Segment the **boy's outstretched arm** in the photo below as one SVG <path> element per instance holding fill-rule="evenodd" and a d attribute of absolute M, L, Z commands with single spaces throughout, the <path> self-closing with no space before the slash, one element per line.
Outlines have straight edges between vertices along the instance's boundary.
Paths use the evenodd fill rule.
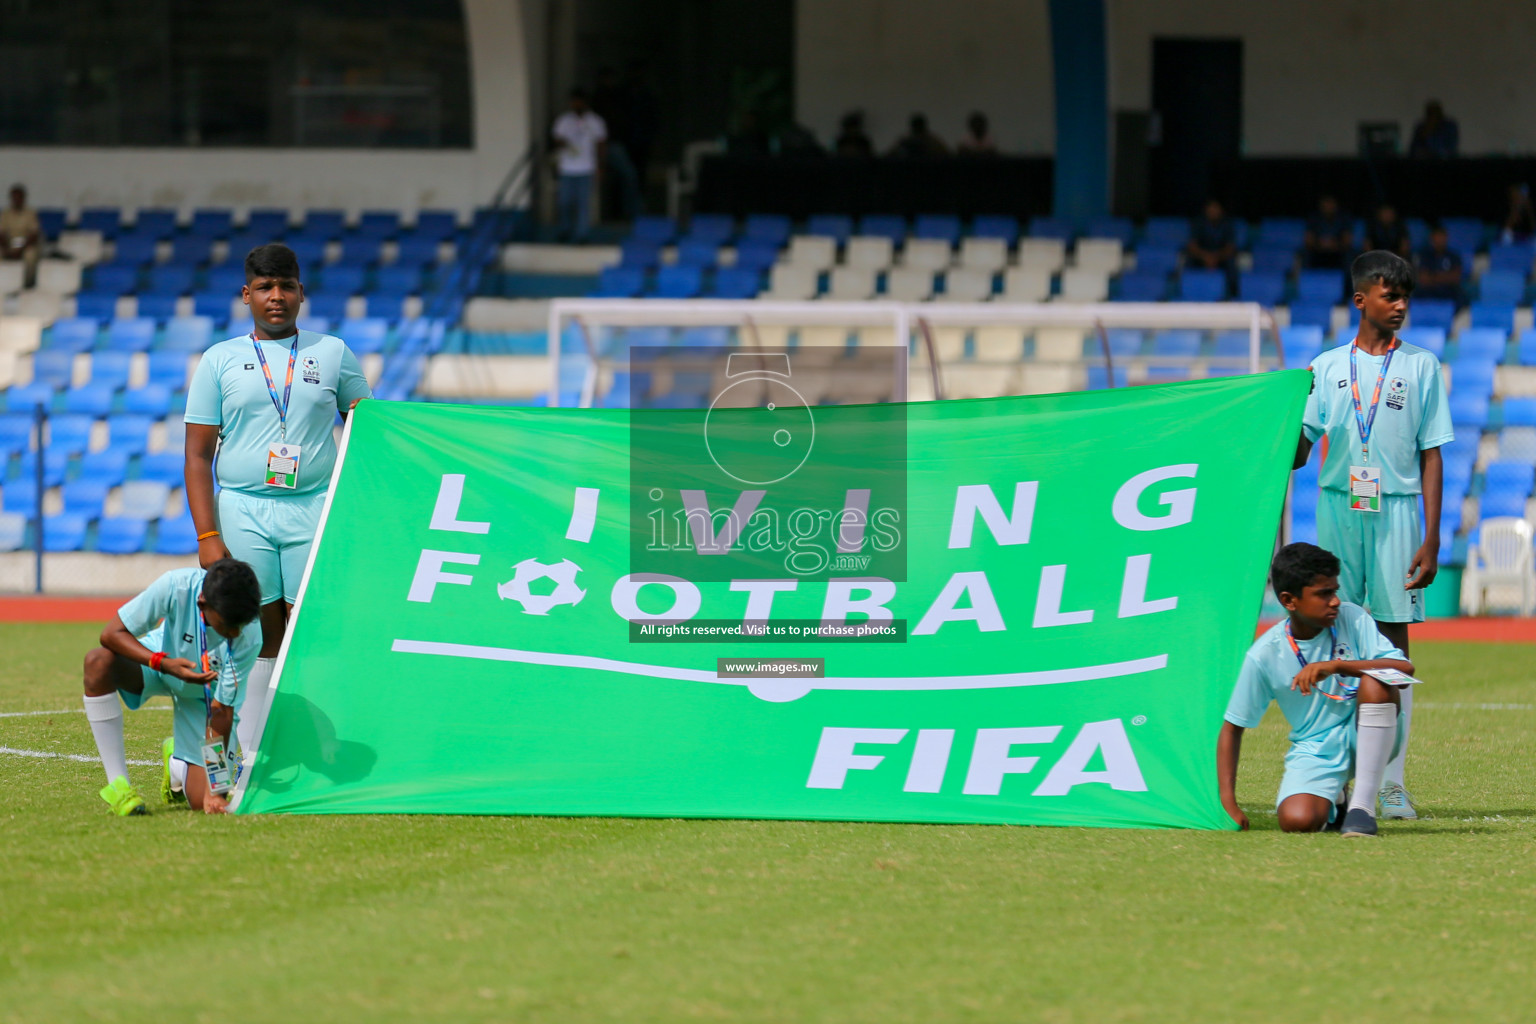
<path fill-rule="evenodd" d="M 1218 780 L 1220 796 L 1223 807 L 1242 830 L 1249 829 L 1249 820 L 1237 803 L 1235 795 L 1235 784 L 1244 728 L 1224 721 L 1218 737 L 1217 758 Z"/>
<path fill-rule="evenodd" d="M 1394 669 L 1411 676 L 1415 670 L 1412 663 L 1404 659 L 1382 658 L 1378 659 L 1351 661 L 1335 660 L 1312 663 L 1299 671 L 1293 679 L 1291 688 L 1297 690 L 1303 695 L 1309 695 L 1314 687 L 1330 676 L 1335 674 L 1357 678 L 1367 674 L 1373 669 Z"/>
<path fill-rule="evenodd" d="M 1406 589 L 1424 589 L 1432 583 L 1438 573 L 1438 554 L 1440 543 L 1440 521 L 1443 497 L 1443 460 L 1440 448 L 1423 449 L 1420 454 L 1422 491 L 1425 514 L 1425 538 L 1411 562 Z"/>

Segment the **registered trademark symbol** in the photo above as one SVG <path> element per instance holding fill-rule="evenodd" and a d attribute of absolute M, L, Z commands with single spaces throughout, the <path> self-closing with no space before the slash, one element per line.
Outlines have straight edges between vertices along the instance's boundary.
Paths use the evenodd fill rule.
<path fill-rule="evenodd" d="M 1138 715 L 1132 718 L 1131 723 L 1135 726 L 1145 725 L 1147 718 L 1145 715 Z"/>

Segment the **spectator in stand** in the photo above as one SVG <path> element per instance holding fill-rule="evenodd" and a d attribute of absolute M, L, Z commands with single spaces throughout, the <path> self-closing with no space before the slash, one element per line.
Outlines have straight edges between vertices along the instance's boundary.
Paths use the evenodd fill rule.
<path fill-rule="evenodd" d="M 1237 249 L 1235 228 L 1219 200 L 1213 197 L 1206 200 L 1203 216 L 1195 221 L 1192 227 L 1191 236 L 1185 247 L 1186 260 L 1189 265 L 1204 269 L 1220 269 L 1232 273 Z"/>
<path fill-rule="evenodd" d="M 1459 144 L 1459 126 L 1456 122 L 1445 117 L 1443 107 L 1437 99 L 1426 102 L 1423 117 L 1414 129 L 1408 154 L 1412 158 L 1456 158 Z"/>
<path fill-rule="evenodd" d="M 971 114 L 967 120 L 967 131 L 957 143 L 956 150 L 960 156 L 994 156 L 998 154 L 998 147 L 990 134 L 988 118 L 979 111 Z"/>
<path fill-rule="evenodd" d="M 17 184 L 10 189 L 9 206 L 0 212 L 0 257 L 7 261 L 23 261 L 25 283 L 28 288 L 34 284 L 42 237 L 39 219 L 34 211 L 28 207 L 26 202 L 27 194 L 24 186 Z"/>
<path fill-rule="evenodd" d="M 607 129 L 603 119 L 591 110 L 587 93 L 580 88 L 571 90 L 568 110 L 555 121 L 552 133 L 558 168 L 557 205 L 561 240 L 571 242 L 585 242 L 590 234 L 594 185 L 601 181 L 601 170 L 606 158 Z"/>
<path fill-rule="evenodd" d="M 1345 265 L 1352 247 L 1350 219 L 1340 210 L 1337 200 L 1332 195 L 1325 195 L 1320 198 L 1317 212 L 1309 219 L 1304 240 L 1307 267 L 1314 269 L 1342 269 Z"/>
<path fill-rule="evenodd" d="M 862 111 L 851 111 L 843 116 L 840 123 L 840 133 L 834 143 L 834 155 L 841 157 L 873 157 L 874 147 L 864 128 L 864 117 Z"/>
<path fill-rule="evenodd" d="M 1508 192 L 1508 210 L 1501 235 L 1502 240 L 1506 243 L 1529 242 L 1536 234 L 1536 213 L 1533 208 L 1528 185 L 1524 184 L 1510 185 Z"/>
<path fill-rule="evenodd" d="M 893 156 L 911 158 L 925 158 L 946 156 L 949 152 L 948 148 L 941 139 L 930 131 L 925 114 L 916 113 L 911 116 L 907 134 L 900 138 L 889 152 Z"/>
<path fill-rule="evenodd" d="M 1416 283 L 1414 294 L 1416 298 L 1448 299 L 1453 301 L 1459 306 L 1464 303 L 1463 288 L 1464 268 L 1461 256 L 1448 246 L 1448 234 L 1443 226 L 1437 225 L 1432 230 L 1428 246 L 1420 250 L 1414 258 Z"/>
<path fill-rule="evenodd" d="M 1377 209 L 1375 217 L 1368 225 L 1366 231 L 1365 248 L 1369 250 L 1384 250 L 1406 258 L 1412 258 L 1411 242 L 1407 230 L 1398 217 L 1395 208 L 1389 204 L 1382 204 Z"/>
<path fill-rule="evenodd" d="M 604 67 L 599 70 L 597 84 L 592 96 L 592 110 L 603 122 L 607 132 L 604 169 L 607 173 L 604 209 L 610 201 L 622 220 L 632 220 L 643 211 L 639 176 L 625 140 L 631 136 L 629 120 L 629 95 L 612 67 Z"/>

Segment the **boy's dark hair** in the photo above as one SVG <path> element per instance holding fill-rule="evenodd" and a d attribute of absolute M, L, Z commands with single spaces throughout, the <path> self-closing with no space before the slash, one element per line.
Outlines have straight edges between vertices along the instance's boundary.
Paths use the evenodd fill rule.
<path fill-rule="evenodd" d="M 202 595 L 208 605 L 230 624 L 243 626 L 256 619 L 261 607 L 259 583 L 251 566 L 233 558 L 225 558 L 216 562 L 207 570 L 203 584 Z"/>
<path fill-rule="evenodd" d="M 1366 292 L 1371 284 L 1379 280 L 1384 287 L 1391 288 L 1407 293 L 1412 293 L 1415 283 L 1411 265 L 1401 257 L 1387 250 L 1373 250 L 1363 253 L 1354 260 L 1351 266 L 1352 290 L 1357 293 Z"/>
<path fill-rule="evenodd" d="M 1318 577 L 1337 577 L 1340 571 L 1340 561 L 1334 554 L 1315 545 L 1303 542 L 1286 545 L 1274 557 L 1271 567 L 1271 584 L 1276 597 L 1285 592 L 1300 598 L 1305 587 L 1313 584 Z"/>
<path fill-rule="evenodd" d="M 255 247 L 247 256 L 244 263 L 245 274 L 247 282 L 260 278 L 270 277 L 300 279 L 300 265 L 295 253 L 285 245 L 277 242 Z"/>

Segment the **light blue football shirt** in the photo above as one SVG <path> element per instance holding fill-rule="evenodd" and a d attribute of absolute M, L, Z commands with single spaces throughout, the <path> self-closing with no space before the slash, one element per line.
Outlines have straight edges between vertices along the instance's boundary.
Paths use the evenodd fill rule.
<path fill-rule="evenodd" d="M 218 426 L 221 432 L 216 471 L 220 487 L 263 497 L 307 495 L 328 487 L 336 456 L 333 428 L 338 409 L 346 410 L 355 399 L 372 397 L 356 357 L 339 338 L 301 330 L 287 418 L 286 442 L 302 446 L 296 488 L 289 489 L 265 484 L 268 448 L 280 438 L 280 419 L 249 334 L 212 345 L 200 362 L 187 393 L 186 423 Z M 292 338 L 261 342 L 278 396 L 282 400 L 292 342 Z"/>
<path fill-rule="evenodd" d="M 1403 342 L 1392 355 L 1371 432 L 1369 461 L 1362 460 L 1362 447 L 1350 383 L 1350 353 L 1354 342 L 1322 353 L 1313 361 L 1314 385 L 1304 411 L 1303 430 L 1310 442 L 1328 436 L 1328 453 L 1318 478 L 1324 489 L 1349 492 L 1349 466 L 1365 464 L 1381 469 L 1382 495 L 1416 495 L 1422 492 L 1419 452 L 1446 444 L 1455 438 L 1439 359 L 1424 349 Z M 1362 413 L 1369 417 L 1369 405 L 1384 359 L 1361 351 L 1355 355 Z"/>
<path fill-rule="evenodd" d="M 202 657 L 198 633 L 202 620 L 197 600 L 201 593 L 206 572 L 195 567 L 171 570 L 160 577 L 144 591 L 120 608 L 118 614 L 125 627 L 138 638 L 146 635 L 163 619 L 165 623 L 162 644 L 168 658 L 184 658 L 197 665 Z M 243 684 L 254 666 L 262 646 L 262 630 L 258 619 L 246 625 L 235 640 L 229 641 L 211 629 L 205 630 L 210 662 L 220 673 L 213 686 L 215 699 L 227 707 L 238 708 L 244 694 Z M 166 675 L 165 682 L 178 696 L 201 700 L 204 695 L 201 684 L 190 684 Z"/>
<path fill-rule="evenodd" d="M 1247 653 L 1224 719 L 1243 728 L 1257 728 L 1271 701 L 1277 703 L 1291 727 L 1291 743 L 1314 738 L 1353 720 L 1357 702 L 1333 700 L 1315 693 L 1305 696 L 1289 687 L 1301 667 L 1285 636 L 1285 620 L 1281 620 L 1259 637 Z M 1359 606 L 1343 601 L 1331 636 L 1327 629 L 1310 639 L 1297 641 L 1300 651 L 1309 664 L 1329 660 L 1371 660 L 1385 658 L 1408 659 L 1381 634 L 1374 620 Z M 1328 693 L 1343 694 L 1345 686 L 1359 682 L 1355 679 L 1331 675 L 1319 687 Z"/>

